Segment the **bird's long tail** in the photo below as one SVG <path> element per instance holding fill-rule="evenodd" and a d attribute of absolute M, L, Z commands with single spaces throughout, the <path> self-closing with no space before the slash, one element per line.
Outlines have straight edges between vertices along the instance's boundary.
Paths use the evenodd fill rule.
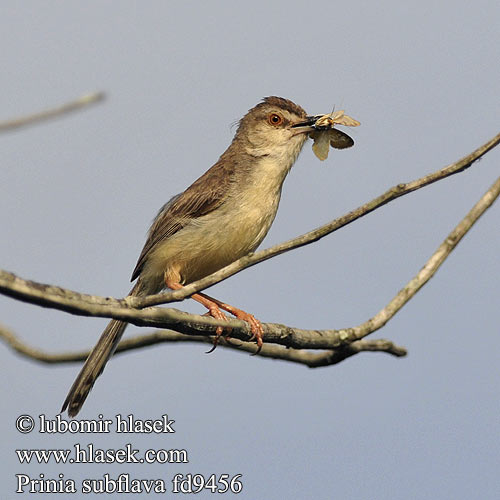
<path fill-rule="evenodd" d="M 101 335 L 97 343 L 90 353 L 82 368 L 70 389 L 61 409 L 61 413 L 67 409 L 69 417 L 74 417 L 78 414 L 82 407 L 96 380 L 103 371 L 107 362 L 113 354 L 128 324 L 128 323 L 118 320 L 111 320 Z M 131 291 L 129 295 L 138 296 L 148 295 L 143 289 L 139 280 Z"/>

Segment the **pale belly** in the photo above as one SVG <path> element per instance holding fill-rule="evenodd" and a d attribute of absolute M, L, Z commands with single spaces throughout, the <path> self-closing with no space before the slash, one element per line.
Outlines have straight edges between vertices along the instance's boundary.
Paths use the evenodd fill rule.
<path fill-rule="evenodd" d="M 261 197 L 257 201 L 251 198 L 247 199 L 232 200 L 215 211 L 191 222 L 178 232 L 167 239 L 154 250 L 148 259 L 141 276 L 146 279 L 151 278 L 155 281 L 164 280 L 185 284 L 198 280 L 224 267 L 257 248 L 267 233 L 276 215 L 280 195 L 271 198 L 275 201 L 267 204 Z"/>

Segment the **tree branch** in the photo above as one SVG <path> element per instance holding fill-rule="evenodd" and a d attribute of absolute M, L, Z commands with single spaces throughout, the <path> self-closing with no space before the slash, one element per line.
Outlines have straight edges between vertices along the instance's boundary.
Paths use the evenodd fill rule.
<path fill-rule="evenodd" d="M 56 107 L 22 117 L 8 120 L 0 122 L 0 133 L 11 131 L 27 126 L 51 119 L 58 118 L 75 111 L 81 110 L 83 108 L 101 101 L 105 98 L 105 94 L 102 92 L 96 92 L 90 94 L 84 95 L 77 99 Z"/>
<path fill-rule="evenodd" d="M 317 353 L 274 345 L 264 345 L 259 356 L 303 364 L 311 368 L 327 366 L 338 363 L 351 356 L 363 351 L 378 352 L 384 352 L 397 357 L 407 356 L 406 350 L 385 339 L 379 339 L 370 341 L 362 340 L 336 350 Z M 53 354 L 32 347 L 24 343 L 10 330 L 0 324 L 0 337 L 15 351 L 25 357 L 49 364 L 70 363 L 84 361 L 87 357 L 90 351 L 83 351 L 67 353 Z M 166 342 L 200 342 L 210 344 L 212 343 L 209 337 L 187 335 L 169 330 L 156 330 L 151 333 L 130 338 L 121 341 L 115 354 L 123 353 L 132 350 Z M 238 344 L 222 341 L 220 347 L 252 353 L 255 352 L 255 344 L 248 342 Z"/>

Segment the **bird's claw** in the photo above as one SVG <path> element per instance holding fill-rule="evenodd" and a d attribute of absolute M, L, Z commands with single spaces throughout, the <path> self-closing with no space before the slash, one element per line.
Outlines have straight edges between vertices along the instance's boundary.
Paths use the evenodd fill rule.
<path fill-rule="evenodd" d="M 205 314 L 217 319 L 222 319 L 227 320 L 227 318 L 221 309 L 225 310 L 233 315 L 237 318 L 249 324 L 252 334 L 250 341 L 256 340 L 257 346 L 257 350 L 251 355 L 256 355 L 260 353 L 263 345 L 263 336 L 264 332 L 261 322 L 258 320 L 251 314 L 229 305 L 203 295 L 204 305 L 208 308 L 208 312 Z M 231 328 L 219 326 L 216 330 L 212 348 L 206 353 L 208 354 L 214 351 L 224 330 L 228 330 L 223 339 L 230 345 L 237 345 L 230 342 L 230 338 Z"/>
<path fill-rule="evenodd" d="M 264 334 L 262 325 L 260 321 L 256 319 L 253 315 L 240 310 L 236 311 L 238 312 L 233 313 L 237 318 L 246 322 L 250 325 L 252 335 L 249 340 L 251 341 L 255 340 L 257 344 L 257 350 L 251 354 L 253 356 L 259 354 L 262 348 L 263 344 L 263 334 Z"/>

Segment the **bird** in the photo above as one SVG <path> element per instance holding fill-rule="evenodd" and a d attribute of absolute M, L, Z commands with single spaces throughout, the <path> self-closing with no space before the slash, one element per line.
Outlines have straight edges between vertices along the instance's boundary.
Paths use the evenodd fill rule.
<path fill-rule="evenodd" d="M 290 100 L 275 96 L 265 98 L 246 113 L 240 121 L 231 144 L 214 165 L 190 185 L 186 190 L 170 199 L 159 211 L 150 228 L 147 238 L 132 275 L 131 281 L 137 280 L 128 295 L 138 297 L 159 293 L 166 288 L 175 290 L 209 275 L 255 250 L 267 234 L 276 216 L 284 181 L 302 149 L 319 116 L 308 116 L 304 109 Z M 67 410 L 70 417 L 75 417 L 81 409 L 96 380 L 113 354 L 127 326 L 126 322 L 112 319 L 109 323 L 89 355 L 70 389 L 60 412 Z M 208 309 L 208 314 L 217 319 L 226 319 L 224 310 L 247 322 L 260 350 L 263 331 L 261 323 L 251 314 L 202 293 L 189 296 Z M 216 337 L 222 333 L 222 327 L 217 327 Z"/>

